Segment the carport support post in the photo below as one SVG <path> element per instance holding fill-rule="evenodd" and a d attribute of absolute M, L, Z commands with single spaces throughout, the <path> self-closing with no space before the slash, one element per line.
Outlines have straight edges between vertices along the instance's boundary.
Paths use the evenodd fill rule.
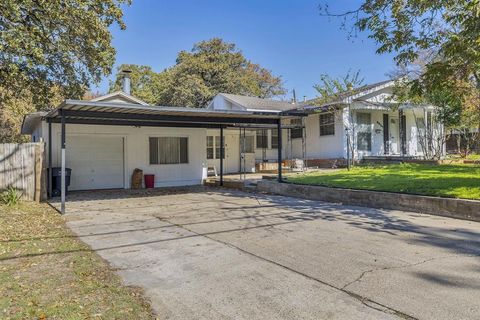
<path fill-rule="evenodd" d="M 277 127 L 278 145 L 278 181 L 281 182 L 282 182 L 282 135 L 281 118 L 279 118 L 277 123 Z"/>
<path fill-rule="evenodd" d="M 51 119 L 48 119 L 48 169 L 48 197 L 52 197 L 52 147 L 52 124 Z"/>
<path fill-rule="evenodd" d="M 223 186 L 223 169 L 224 151 L 224 141 L 223 126 L 221 126 L 220 129 L 220 186 Z"/>
<path fill-rule="evenodd" d="M 65 211 L 66 181 L 65 174 L 66 169 L 65 148 L 65 134 L 66 136 L 65 127 L 65 117 L 62 110 L 60 110 L 61 120 L 61 213 L 65 215 Z"/>

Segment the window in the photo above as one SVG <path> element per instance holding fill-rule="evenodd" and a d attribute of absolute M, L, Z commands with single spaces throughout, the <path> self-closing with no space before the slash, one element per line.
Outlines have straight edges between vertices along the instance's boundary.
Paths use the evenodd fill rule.
<path fill-rule="evenodd" d="M 220 136 L 207 136 L 207 159 L 220 159 L 220 147 L 221 145 Z"/>
<path fill-rule="evenodd" d="M 323 113 L 325 114 L 320 114 L 319 118 L 320 124 L 320 136 L 324 136 L 335 135 L 335 123 L 334 114 L 332 113 Z"/>
<path fill-rule="evenodd" d="M 188 163 L 188 138 L 184 137 L 149 137 L 149 150 L 150 164 L 175 164 Z"/>
<path fill-rule="evenodd" d="M 417 134 L 417 152 L 423 152 L 423 148 L 425 147 L 426 135 L 425 125 L 425 121 L 424 117 L 417 117 L 416 120 L 416 125 L 418 133 Z"/>
<path fill-rule="evenodd" d="M 207 142 L 206 147 L 207 155 L 207 159 L 214 159 L 214 137 L 212 136 L 207 136 Z"/>
<path fill-rule="evenodd" d="M 254 153 L 254 136 L 245 136 L 245 140 L 244 140 L 241 139 L 241 143 L 244 141 L 244 145 L 242 149 L 244 152 L 245 153 Z"/>
<path fill-rule="evenodd" d="M 278 130 L 276 129 L 272 129 L 271 132 L 271 148 L 274 149 L 278 149 Z"/>
<path fill-rule="evenodd" d="M 303 136 L 303 128 L 299 127 L 301 128 L 294 128 L 290 129 L 290 138 L 293 139 L 302 138 Z M 291 119 L 290 122 L 291 125 L 300 126 L 302 125 L 302 119 Z"/>
<path fill-rule="evenodd" d="M 256 133 L 256 148 L 260 149 L 261 148 L 268 148 L 268 131 L 263 129 L 261 130 L 257 130 Z"/>
<path fill-rule="evenodd" d="M 357 124 L 358 128 L 357 139 L 357 149 L 360 151 L 371 151 L 372 139 L 371 113 L 357 113 Z"/>

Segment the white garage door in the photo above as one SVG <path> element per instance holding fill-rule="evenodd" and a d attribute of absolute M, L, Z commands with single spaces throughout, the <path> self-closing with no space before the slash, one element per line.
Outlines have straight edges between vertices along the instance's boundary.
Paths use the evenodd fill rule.
<path fill-rule="evenodd" d="M 71 180 L 69 190 L 107 189 L 112 188 L 124 188 L 124 139 L 121 137 L 102 137 L 89 135 L 87 136 L 67 136 L 66 149 L 66 166 L 72 169 Z"/>

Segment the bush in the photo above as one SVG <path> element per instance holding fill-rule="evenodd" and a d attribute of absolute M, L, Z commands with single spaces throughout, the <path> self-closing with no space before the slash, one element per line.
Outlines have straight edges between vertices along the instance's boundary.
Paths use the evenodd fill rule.
<path fill-rule="evenodd" d="M 18 204 L 22 195 L 20 191 L 12 187 L 9 187 L 9 188 L 2 192 L 0 196 L 0 201 L 4 204 L 8 206 L 14 206 Z"/>

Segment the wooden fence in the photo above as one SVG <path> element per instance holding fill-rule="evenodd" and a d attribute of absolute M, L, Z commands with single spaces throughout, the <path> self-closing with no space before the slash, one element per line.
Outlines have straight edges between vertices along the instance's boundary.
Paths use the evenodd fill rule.
<path fill-rule="evenodd" d="M 4 190 L 10 187 L 17 189 L 22 193 L 22 198 L 26 200 L 31 200 L 40 201 L 46 199 L 45 158 L 44 152 L 45 148 L 45 143 L 22 143 L 18 144 L 12 143 L 10 144 L 0 144 L 0 190 Z"/>

